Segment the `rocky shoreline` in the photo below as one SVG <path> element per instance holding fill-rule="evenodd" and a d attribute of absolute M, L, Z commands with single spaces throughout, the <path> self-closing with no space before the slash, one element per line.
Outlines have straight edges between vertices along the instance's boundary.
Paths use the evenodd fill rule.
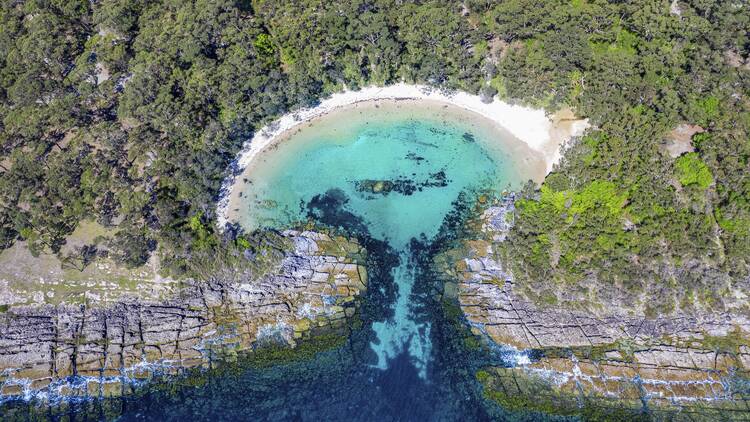
<path fill-rule="evenodd" d="M 366 252 L 356 240 L 314 232 L 285 231 L 282 235 L 292 246 L 287 250 L 276 251 L 282 254 L 277 266 L 271 273 L 256 277 L 248 273 L 237 273 L 224 277 L 219 274 L 207 281 L 185 280 L 175 287 L 170 299 L 157 301 L 125 296 L 113 304 L 14 305 L 0 314 L 0 401 L 37 399 L 45 403 L 68 398 L 118 396 L 132 392 L 133 388 L 156 375 L 181 373 L 185 368 L 210 367 L 215 361 L 231 359 L 241 353 L 276 346 L 293 348 L 312 336 L 327 334 L 348 335 L 350 328 L 356 321 L 360 299 L 367 287 L 367 274 L 364 264 Z"/>
<path fill-rule="evenodd" d="M 683 416 L 700 409 L 700 415 L 711 415 L 720 410 L 724 418 L 746 418 L 750 393 L 750 320 L 743 314 L 726 312 L 695 315 L 679 314 L 651 317 L 622 313 L 614 306 L 595 313 L 584 310 L 542 305 L 524 297 L 497 251 L 512 225 L 513 197 L 508 197 L 501 203 L 486 210 L 476 226 L 478 235 L 443 253 L 436 262 L 438 269 L 456 282 L 449 291 L 453 291 L 473 332 L 487 340 L 491 346 L 515 349 L 521 357 L 506 365 L 485 368 L 477 374 L 487 397 L 510 409 L 533 409 L 560 414 L 582 414 L 589 404 L 628 410 L 637 413 L 647 409 L 679 411 Z"/>

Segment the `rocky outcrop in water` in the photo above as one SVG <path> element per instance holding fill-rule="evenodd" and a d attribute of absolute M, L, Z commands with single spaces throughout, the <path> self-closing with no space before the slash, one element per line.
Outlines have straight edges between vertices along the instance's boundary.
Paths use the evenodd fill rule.
<path fill-rule="evenodd" d="M 137 380 L 147 379 L 155 373 L 176 373 L 185 368 L 209 365 L 215 361 L 268 345 L 294 346 L 308 337 L 320 333 L 347 334 L 351 323 L 355 320 L 359 298 L 366 290 L 367 276 L 364 265 L 365 250 L 355 241 L 313 232 L 288 231 L 282 235 L 291 246 L 288 250 L 276 251 L 282 257 L 272 272 L 259 277 L 233 272 L 219 273 L 207 281 L 187 280 L 175 289 L 169 300 L 157 301 L 126 297 L 110 305 L 85 304 L 71 305 L 14 306 L 0 314 L 0 391 L 5 399 L 22 396 L 53 400 L 64 396 L 109 396 L 127 393 Z"/>
<path fill-rule="evenodd" d="M 513 200 L 509 199 L 501 205 L 491 208 L 484 213 L 477 238 L 463 241 L 460 246 L 446 252 L 437 260 L 438 268 L 458 283 L 447 291 L 455 291 L 461 308 L 473 331 L 489 340 L 493 347 L 507 349 L 514 358 L 505 366 L 489 367 L 477 374 L 487 396 L 510 408 L 535 409 L 557 413 L 581 413 L 592 405 L 640 412 L 644 409 L 673 410 L 684 416 L 712 418 L 720 411 L 722 418 L 750 418 L 750 409 L 745 400 L 750 397 L 749 369 L 750 365 L 750 319 L 741 313 L 725 312 L 666 315 L 651 317 L 621 311 L 620 307 L 601 303 L 598 309 L 576 309 L 535 302 L 524 296 L 498 253 L 510 227 Z"/>

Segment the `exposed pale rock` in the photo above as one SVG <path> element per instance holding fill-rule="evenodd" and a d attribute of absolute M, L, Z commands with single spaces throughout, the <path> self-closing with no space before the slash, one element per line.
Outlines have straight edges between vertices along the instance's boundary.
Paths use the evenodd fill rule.
<path fill-rule="evenodd" d="M 670 13 L 677 16 L 681 16 L 682 12 L 682 10 L 679 4 L 678 0 L 673 0 L 670 4 Z"/>
<path fill-rule="evenodd" d="M 301 340 L 320 331 L 345 333 L 348 318 L 353 317 L 358 303 L 357 297 L 365 288 L 364 251 L 356 242 L 311 232 L 290 232 L 283 233 L 292 240 L 293 250 L 287 251 L 276 270 L 259 278 L 239 273 L 200 282 L 189 280 L 180 289 L 176 287 L 170 299 L 162 301 L 147 300 L 125 297 L 106 307 L 75 305 L 14 306 L 8 311 L 0 314 L 0 392 L 4 395 L 38 395 L 43 394 L 104 396 L 118 394 L 129 387 L 127 379 L 148 378 L 155 372 L 176 373 L 182 368 L 209 364 L 228 351 L 249 350 L 258 345 L 277 343 L 293 347 Z M 351 252 L 339 263 L 339 256 L 321 255 L 320 241 Z M 83 387 L 72 384 L 84 382 Z"/>
<path fill-rule="evenodd" d="M 110 79 L 110 73 L 108 67 L 104 64 L 100 62 L 97 62 L 95 67 L 96 79 L 96 84 L 99 85 Z"/>
<path fill-rule="evenodd" d="M 667 137 L 665 147 L 670 156 L 674 158 L 678 157 L 684 153 L 693 152 L 692 138 L 695 134 L 704 132 L 703 128 L 697 125 L 687 124 L 683 123 L 674 128 Z"/>

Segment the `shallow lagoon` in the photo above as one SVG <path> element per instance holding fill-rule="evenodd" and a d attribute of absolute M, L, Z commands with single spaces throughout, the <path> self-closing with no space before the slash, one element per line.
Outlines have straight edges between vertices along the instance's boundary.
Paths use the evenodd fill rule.
<path fill-rule="evenodd" d="M 311 361 L 250 370 L 231 377 L 218 377 L 199 388 L 182 390 L 175 396 L 155 393 L 127 406 L 124 419 L 181 418 L 245 420 L 428 420 L 483 419 L 490 417 L 473 374 L 482 360 L 503 358 L 468 350 L 460 339 L 465 328 L 445 319 L 445 311 L 435 296 L 436 282 L 430 277 L 429 262 L 436 237 L 445 236 L 446 219 L 475 201 L 479 192 L 517 189 L 525 180 L 542 176 L 544 165 L 526 146 L 493 123 L 475 114 L 437 102 L 382 101 L 357 104 L 305 123 L 281 136 L 277 142 L 255 157 L 239 180 L 230 202 L 231 216 L 248 231 L 263 227 L 283 229 L 311 220 L 317 224 L 343 229 L 369 241 L 371 255 L 368 304 L 363 311 L 364 328 L 355 332 L 347 345 L 321 354 Z"/>

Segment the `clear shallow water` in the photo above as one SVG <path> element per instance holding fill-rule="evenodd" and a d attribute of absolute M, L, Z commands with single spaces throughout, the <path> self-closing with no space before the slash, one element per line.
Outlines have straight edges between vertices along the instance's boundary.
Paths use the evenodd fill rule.
<path fill-rule="evenodd" d="M 369 288 L 362 311 L 363 329 L 354 332 L 346 346 L 318 354 L 314 360 L 242 372 L 237 375 L 210 378 L 208 384 L 167 394 L 153 392 L 135 401 L 122 401 L 123 420 L 479 420 L 508 416 L 487 407 L 473 373 L 489 359 L 498 364 L 502 358 L 467 348 L 462 339 L 466 328 L 446 318 L 439 296 L 440 286 L 429 270 L 430 259 L 449 226 L 460 221 L 459 216 L 479 190 L 516 188 L 529 176 L 522 150 L 509 135 L 475 115 L 436 103 L 415 105 L 401 102 L 380 102 L 378 107 L 366 103 L 308 122 L 280 145 L 258 156 L 244 176 L 241 196 L 230 202 L 235 216 L 247 230 L 263 227 L 282 229 L 311 218 L 318 224 L 341 228 L 359 237 L 368 249 Z"/>

